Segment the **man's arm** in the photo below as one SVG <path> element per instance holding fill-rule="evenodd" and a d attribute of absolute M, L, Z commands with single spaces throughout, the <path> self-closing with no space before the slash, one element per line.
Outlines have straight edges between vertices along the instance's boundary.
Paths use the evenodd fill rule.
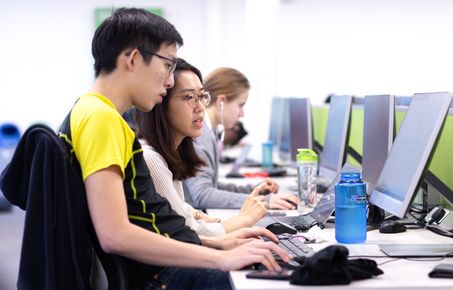
<path fill-rule="evenodd" d="M 279 254 L 283 260 L 288 260 L 288 255 L 278 248 L 273 242 L 252 241 L 229 251 L 220 251 L 196 245 L 181 242 L 161 236 L 139 227 L 129 222 L 120 168 L 116 166 L 111 166 L 105 169 L 96 172 L 87 177 L 85 184 L 89 209 L 91 217 L 97 236 L 104 251 L 124 256 L 142 262 L 155 265 L 166 266 L 198 267 L 220 269 L 224 271 L 238 269 L 253 263 L 262 263 L 270 269 L 279 270 L 280 268 L 272 256 L 272 252 Z"/>

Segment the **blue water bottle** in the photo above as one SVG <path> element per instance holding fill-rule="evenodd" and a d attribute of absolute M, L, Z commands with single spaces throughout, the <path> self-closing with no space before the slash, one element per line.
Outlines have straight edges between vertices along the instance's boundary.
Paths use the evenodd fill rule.
<path fill-rule="evenodd" d="M 363 243 L 366 239 L 366 206 L 367 202 L 366 197 L 366 188 L 365 184 L 361 179 L 361 174 L 358 172 L 342 172 L 340 178 L 335 187 L 335 238 L 340 243 Z"/>
<path fill-rule="evenodd" d="M 0 125 L 0 175 L 4 169 L 10 161 L 15 150 L 16 146 L 19 141 L 20 137 L 20 133 L 18 127 L 11 123 L 7 123 Z M 11 210 L 11 205 L 4 197 L 2 192 L 0 190 L 0 211 L 4 211 Z"/>

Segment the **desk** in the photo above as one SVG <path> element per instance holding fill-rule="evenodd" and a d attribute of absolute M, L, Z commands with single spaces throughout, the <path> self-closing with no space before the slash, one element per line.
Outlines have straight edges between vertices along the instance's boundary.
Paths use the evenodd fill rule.
<path fill-rule="evenodd" d="M 300 286 L 292 285 L 285 281 L 253 279 L 246 279 L 245 274 L 250 271 L 230 271 L 230 277 L 235 289 L 240 290 L 275 289 L 314 289 L 318 290 L 333 289 L 384 289 L 388 290 L 399 289 L 453 289 L 453 279 L 429 278 L 428 274 L 434 266 L 440 263 L 453 263 L 453 258 L 447 258 L 441 261 L 421 261 L 424 259 L 417 259 L 417 261 L 401 259 L 390 262 L 378 267 L 384 271 L 384 274 L 374 278 L 361 281 L 353 281 L 350 285 L 340 286 Z M 355 253 L 368 254 L 374 255 L 379 253 L 383 258 L 373 258 L 379 264 L 393 259 L 384 256 L 378 249 L 378 244 L 389 243 L 416 243 L 420 244 L 449 243 L 453 243 L 453 239 L 441 236 L 424 229 L 410 229 L 406 232 L 397 234 L 382 234 L 375 230 L 367 233 L 367 239 L 364 244 L 346 245 L 351 251 L 351 255 Z M 334 228 L 326 228 L 324 230 L 329 238 L 329 242 L 310 245 L 316 250 L 320 250 L 331 244 L 335 244 L 334 233 Z M 209 214 L 221 217 L 226 217 L 234 214 L 234 210 L 208 210 Z"/>
<path fill-rule="evenodd" d="M 265 178 L 260 177 L 244 178 L 225 178 L 226 174 L 231 171 L 232 164 L 220 164 L 219 169 L 219 176 L 218 181 L 225 183 L 233 183 L 238 185 L 257 184 Z M 278 183 L 280 187 L 279 192 L 290 192 L 294 194 L 298 194 L 294 190 L 297 185 L 297 170 L 294 168 L 285 168 L 288 175 L 284 176 L 276 177 L 270 177 Z M 246 167 L 242 168 L 241 166 L 240 173 L 249 172 L 257 172 L 263 169 L 259 167 Z"/>

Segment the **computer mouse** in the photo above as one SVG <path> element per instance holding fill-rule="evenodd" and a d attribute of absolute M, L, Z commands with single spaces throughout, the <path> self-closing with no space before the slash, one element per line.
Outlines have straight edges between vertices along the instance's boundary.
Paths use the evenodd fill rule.
<path fill-rule="evenodd" d="M 244 178 L 244 175 L 240 173 L 232 172 L 230 172 L 226 174 L 226 178 Z"/>
<path fill-rule="evenodd" d="M 271 193 L 272 192 L 268 189 L 264 189 L 260 191 L 259 194 L 259 195 L 264 196 L 265 196 Z"/>
<path fill-rule="evenodd" d="M 316 191 L 319 193 L 324 193 L 328 190 L 328 186 L 322 184 L 318 184 L 317 182 L 316 187 Z"/>
<path fill-rule="evenodd" d="M 379 228 L 379 232 L 382 233 L 396 233 L 405 232 L 406 230 L 406 226 L 398 222 L 394 221 L 384 221 Z"/>
<path fill-rule="evenodd" d="M 279 221 L 281 222 L 275 222 L 270 224 L 265 228 L 267 229 L 276 235 L 285 234 L 283 233 L 295 234 L 297 233 L 297 229 L 290 225 L 286 223 Z"/>

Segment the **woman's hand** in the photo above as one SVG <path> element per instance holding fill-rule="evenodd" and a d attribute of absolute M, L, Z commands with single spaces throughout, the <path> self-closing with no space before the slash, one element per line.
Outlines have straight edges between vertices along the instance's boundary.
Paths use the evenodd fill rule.
<path fill-rule="evenodd" d="M 265 237 L 274 242 L 278 244 L 278 239 L 276 235 L 271 232 L 263 227 L 248 227 L 246 228 L 242 228 L 225 235 L 224 240 L 223 249 L 231 249 L 238 246 L 255 239 L 259 239 L 261 237 Z"/>
<path fill-rule="evenodd" d="M 249 242 L 260 239 L 260 237 L 265 237 L 274 243 L 278 243 L 278 239 L 277 236 L 268 230 L 262 227 L 246 227 L 234 231 L 223 236 L 211 237 L 201 237 L 204 245 L 214 248 L 224 250 L 228 250 L 233 249 Z"/>
<path fill-rule="evenodd" d="M 289 193 L 276 193 L 274 194 L 270 194 L 269 204 L 269 208 L 276 209 L 291 210 L 296 209 L 300 201 L 298 197 L 296 195 Z"/>
<path fill-rule="evenodd" d="M 205 222 L 210 223 L 220 223 L 221 221 L 221 219 L 217 217 L 214 217 L 206 214 L 202 214 L 204 215 L 200 218 Z"/>
<path fill-rule="evenodd" d="M 204 222 L 211 223 L 217 223 L 221 222 L 220 218 L 210 216 L 206 214 L 200 210 L 195 210 L 193 213 L 194 218 L 197 220 L 203 220 Z"/>
<path fill-rule="evenodd" d="M 265 196 L 259 196 L 259 192 L 265 188 L 266 184 L 262 183 L 256 187 L 249 195 L 243 204 L 238 215 L 248 218 L 248 226 L 254 225 L 256 222 L 267 214 L 267 205 L 265 201 Z"/>
<path fill-rule="evenodd" d="M 267 178 L 261 183 L 264 183 L 266 185 L 264 189 L 269 190 L 270 193 L 277 193 L 279 189 L 279 185 L 273 180 L 269 178 Z"/>

